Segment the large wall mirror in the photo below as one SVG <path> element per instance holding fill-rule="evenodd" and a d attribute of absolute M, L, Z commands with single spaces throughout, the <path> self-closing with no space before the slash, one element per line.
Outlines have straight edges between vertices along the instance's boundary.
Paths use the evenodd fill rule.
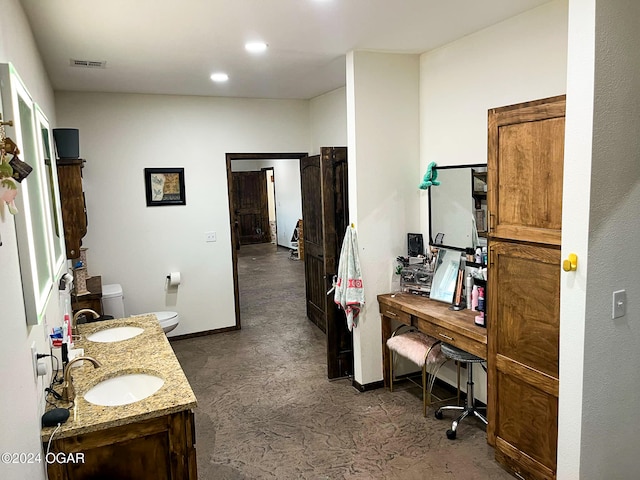
<path fill-rule="evenodd" d="M 436 167 L 440 184 L 429 188 L 429 231 L 431 244 L 462 250 L 471 247 L 475 247 L 481 243 L 476 234 L 482 237 L 486 231 L 487 222 L 486 185 L 487 168 L 485 164 Z"/>
<path fill-rule="evenodd" d="M 15 201 L 18 211 L 14 217 L 18 247 L 18 251 L 27 324 L 38 324 L 41 320 L 55 283 L 55 276 L 60 270 L 64 263 L 63 239 L 59 230 L 55 234 L 55 221 L 60 222 L 57 184 L 57 178 L 53 177 L 52 181 L 45 162 L 46 151 L 51 145 L 50 129 L 45 116 L 38 110 L 21 79 L 11 64 L 0 64 L 0 91 L 5 120 L 13 120 L 13 127 L 6 127 L 6 134 L 15 141 L 20 151 L 19 158 L 32 168 L 31 173 L 19 183 L 17 196 Z M 47 142 L 42 134 L 46 130 Z"/>

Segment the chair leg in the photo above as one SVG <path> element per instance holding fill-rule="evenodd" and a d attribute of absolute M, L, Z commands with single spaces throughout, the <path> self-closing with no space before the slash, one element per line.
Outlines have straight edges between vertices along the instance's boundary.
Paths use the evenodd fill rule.
<path fill-rule="evenodd" d="M 447 437 L 450 439 L 456 439 L 456 431 L 461 421 L 470 415 L 474 416 L 482 421 L 486 426 L 488 423 L 486 417 L 477 410 L 475 406 L 473 372 L 473 363 L 467 363 L 468 373 L 466 405 L 464 407 L 460 406 L 444 406 L 435 411 L 435 417 L 439 419 L 443 418 L 442 411 L 460 411 L 461 413 L 452 423 L 451 429 L 447 431 Z"/>
<path fill-rule="evenodd" d="M 427 385 L 427 376 L 426 361 L 422 367 L 422 386 L 423 408 L 423 416 L 426 417 L 427 409 L 429 402 L 430 404 L 430 399 L 427 395 L 430 397 L 430 390 L 428 394 Z"/>
<path fill-rule="evenodd" d="M 393 365 L 394 367 L 394 355 L 393 351 L 389 351 L 389 373 L 390 371 L 389 380 L 390 392 L 393 392 L 393 388 L 394 370 Z"/>

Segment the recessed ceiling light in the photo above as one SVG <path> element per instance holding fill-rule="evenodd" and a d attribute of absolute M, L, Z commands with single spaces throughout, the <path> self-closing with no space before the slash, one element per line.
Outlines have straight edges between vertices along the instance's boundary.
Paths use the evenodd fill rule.
<path fill-rule="evenodd" d="M 210 76 L 211 80 L 215 82 L 224 82 L 228 81 L 229 77 L 226 73 L 225 73 L 219 72 L 221 73 L 215 73 Z"/>
<path fill-rule="evenodd" d="M 253 53 L 259 53 L 264 52 L 267 48 L 267 44 L 263 42 L 249 42 L 245 44 L 245 49 L 250 52 Z"/>

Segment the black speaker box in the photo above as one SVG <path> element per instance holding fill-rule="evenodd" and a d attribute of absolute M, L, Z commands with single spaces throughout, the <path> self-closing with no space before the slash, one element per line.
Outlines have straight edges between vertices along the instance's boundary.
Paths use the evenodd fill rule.
<path fill-rule="evenodd" d="M 408 257 L 415 257 L 419 255 L 424 255 L 425 252 L 424 247 L 423 238 L 422 234 L 412 233 L 408 233 Z"/>

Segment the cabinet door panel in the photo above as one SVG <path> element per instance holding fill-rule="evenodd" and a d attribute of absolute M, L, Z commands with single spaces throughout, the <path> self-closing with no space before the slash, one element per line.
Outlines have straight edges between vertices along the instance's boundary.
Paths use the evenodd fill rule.
<path fill-rule="evenodd" d="M 86 235 L 87 229 L 87 221 L 84 194 L 82 188 L 82 171 L 84 160 L 81 159 L 65 160 L 57 160 L 58 168 L 58 176 L 66 249 L 67 258 L 74 259 L 80 257 L 80 248 L 82 244 L 82 238 Z"/>
<path fill-rule="evenodd" d="M 491 313 L 489 318 L 495 327 L 495 354 L 504 356 L 554 377 L 558 377 L 559 361 L 560 251 L 553 248 L 532 246 L 502 242 L 491 242 L 491 281 L 490 292 L 500 292 L 491 298 Z"/>
<path fill-rule="evenodd" d="M 500 400 L 498 404 L 496 433 L 497 437 L 521 452 L 526 452 L 528 456 L 551 470 L 555 471 L 556 466 L 558 398 L 540 390 L 535 386 L 511 375 L 498 372 L 496 389 Z M 500 448 L 501 442 L 497 442 L 496 447 Z"/>
<path fill-rule="evenodd" d="M 489 110 L 488 151 L 489 184 L 488 199 L 490 214 L 490 236 L 500 238 L 559 245 L 561 232 L 563 166 L 564 150 L 565 101 L 564 96 L 529 103 L 517 108 L 513 106 Z"/>

